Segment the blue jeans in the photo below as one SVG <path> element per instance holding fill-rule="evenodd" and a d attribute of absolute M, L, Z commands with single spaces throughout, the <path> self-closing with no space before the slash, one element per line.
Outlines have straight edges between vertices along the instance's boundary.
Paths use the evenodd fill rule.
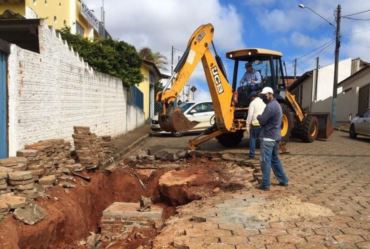
<path fill-rule="evenodd" d="M 279 144 L 279 142 L 273 141 L 264 141 L 261 137 L 261 156 L 260 158 L 262 174 L 262 182 L 261 187 L 268 188 L 270 185 L 270 177 L 271 167 L 273 171 L 273 172 L 279 183 L 284 184 L 288 184 L 288 179 L 284 171 L 283 165 L 282 164 L 278 156 Z"/>
<path fill-rule="evenodd" d="M 254 158 L 255 156 L 255 154 L 256 142 L 259 137 L 261 129 L 260 127 L 255 127 L 251 126 L 250 134 L 249 145 L 249 158 Z"/>

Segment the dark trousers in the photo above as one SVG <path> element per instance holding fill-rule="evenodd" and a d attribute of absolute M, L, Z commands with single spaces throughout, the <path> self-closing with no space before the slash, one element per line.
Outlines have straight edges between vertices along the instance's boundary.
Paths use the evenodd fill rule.
<path fill-rule="evenodd" d="M 249 149 L 249 158 L 254 158 L 255 156 L 255 152 L 257 139 L 258 139 L 260 134 L 261 128 L 258 126 L 251 126 L 250 132 Z"/>

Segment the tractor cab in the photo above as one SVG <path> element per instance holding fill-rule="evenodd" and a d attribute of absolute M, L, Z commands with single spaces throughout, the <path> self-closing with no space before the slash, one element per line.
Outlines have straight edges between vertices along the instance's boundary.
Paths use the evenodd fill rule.
<path fill-rule="evenodd" d="M 238 92 L 238 107 L 248 107 L 250 100 L 250 96 L 252 92 L 259 93 L 263 87 L 269 86 L 269 87 L 273 88 L 277 98 L 284 98 L 284 93 L 286 86 L 284 78 L 284 73 L 282 61 L 281 62 L 282 53 L 272 50 L 256 48 L 237 50 L 226 53 L 227 58 L 234 60 L 234 66 L 232 86 L 233 90 Z"/>

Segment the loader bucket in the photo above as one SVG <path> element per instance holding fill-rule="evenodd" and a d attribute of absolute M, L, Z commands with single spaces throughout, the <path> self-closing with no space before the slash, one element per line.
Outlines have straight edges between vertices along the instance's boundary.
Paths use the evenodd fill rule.
<path fill-rule="evenodd" d="M 159 118 L 159 124 L 162 130 L 169 132 L 181 132 L 190 130 L 196 126 L 199 122 L 193 121 L 188 120 L 178 107 L 166 115 L 160 115 Z"/>
<path fill-rule="evenodd" d="M 318 120 L 318 127 L 319 129 L 317 137 L 319 139 L 328 139 L 331 135 L 333 132 L 333 128 L 331 120 L 330 115 L 329 113 L 309 113 L 310 116 L 315 116 Z"/>

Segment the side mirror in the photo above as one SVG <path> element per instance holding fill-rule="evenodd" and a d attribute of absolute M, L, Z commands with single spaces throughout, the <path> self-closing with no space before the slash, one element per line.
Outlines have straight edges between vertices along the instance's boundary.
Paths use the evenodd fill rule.
<path fill-rule="evenodd" d="M 198 112 L 194 109 L 193 109 L 189 111 L 189 114 L 193 115 L 194 114 Z"/>

